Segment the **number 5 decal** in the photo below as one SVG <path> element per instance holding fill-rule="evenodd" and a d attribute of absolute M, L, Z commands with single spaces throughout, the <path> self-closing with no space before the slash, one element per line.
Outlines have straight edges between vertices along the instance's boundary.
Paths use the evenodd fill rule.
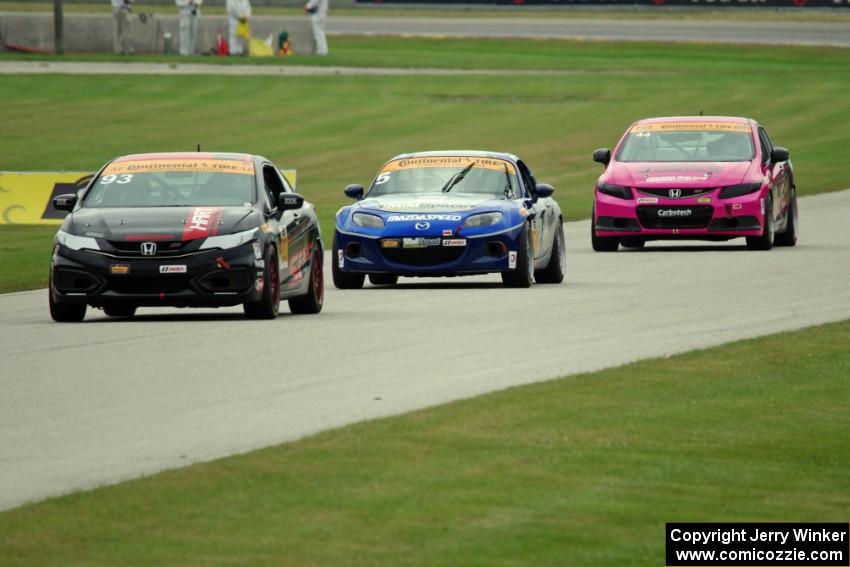
<path fill-rule="evenodd" d="M 381 185 L 389 181 L 390 179 L 390 172 L 387 172 L 382 174 L 377 177 L 374 183 L 374 185 Z"/>

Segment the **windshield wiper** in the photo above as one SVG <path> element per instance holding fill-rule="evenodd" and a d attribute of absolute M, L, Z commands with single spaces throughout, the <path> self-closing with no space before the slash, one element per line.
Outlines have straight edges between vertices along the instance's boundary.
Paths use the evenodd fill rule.
<path fill-rule="evenodd" d="M 452 175 L 442 188 L 441 192 L 447 193 L 448 192 L 463 179 L 472 168 L 472 167 L 477 163 L 473 161 L 467 166 L 462 170 Z"/>

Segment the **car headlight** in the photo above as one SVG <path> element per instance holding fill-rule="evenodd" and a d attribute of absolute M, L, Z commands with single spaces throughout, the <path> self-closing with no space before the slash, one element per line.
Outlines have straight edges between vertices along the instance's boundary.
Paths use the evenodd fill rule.
<path fill-rule="evenodd" d="M 56 235 L 56 242 L 63 246 L 75 250 L 91 249 L 92 250 L 101 250 L 95 238 L 78 236 L 59 230 Z"/>
<path fill-rule="evenodd" d="M 352 221 L 359 226 L 370 228 L 384 228 L 384 222 L 382 218 L 376 215 L 358 212 L 355 212 L 352 218 Z"/>
<path fill-rule="evenodd" d="M 623 199 L 631 199 L 633 195 L 630 188 L 619 185 L 600 182 L 597 187 L 599 191 L 607 195 Z"/>
<path fill-rule="evenodd" d="M 233 248 L 249 242 L 255 238 L 257 228 L 231 234 L 207 237 L 200 247 L 201 250 L 206 249 L 219 248 L 224 249 Z"/>
<path fill-rule="evenodd" d="M 502 212 L 492 212 L 488 213 L 477 214 L 467 217 L 462 226 L 471 227 L 484 227 L 496 224 L 502 219 Z"/>
<path fill-rule="evenodd" d="M 755 183 L 738 184 L 724 187 L 720 192 L 719 197 L 724 199 L 737 197 L 753 193 L 761 189 L 763 183 L 759 182 L 753 182 Z"/>

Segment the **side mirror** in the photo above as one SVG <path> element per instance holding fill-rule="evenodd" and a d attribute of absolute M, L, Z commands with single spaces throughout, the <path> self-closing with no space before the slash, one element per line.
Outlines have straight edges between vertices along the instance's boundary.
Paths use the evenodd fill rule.
<path fill-rule="evenodd" d="M 304 202 L 304 197 L 298 194 L 292 193 L 281 192 L 278 197 L 278 209 L 281 211 L 302 209 Z"/>
<path fill-rule="evenodd" d="M 788 149 L 781 147 L 774 147 L 771 153 L 770 159 L 772 163 L 777 163 L 789 160 L 790 154 Z"/>
<path fill-rule="evenodd" d="M 75 206 L 77 202 L 78 198 L 76 194 L 70 193 L 72 194 L 65 194 L 59 195 L 53 198 L 53 206 L 56 210 L 65 211 L 71 212 Z"/>
<path fill-rule="evenodd" d="M 363 198 L 364 194 L 364 189 L 362 185 L 356 184 L 349 184 L 344 190 L 345 195 L 351 198 L 359 201 Z"/>
<path fill-rule="evenodd" d="M 605 166 L 609 165 L 611 158 L 611 151 L 607 148 L 598 148 L 593 153 L 593 161 L 597 162 Z"/>
<path fill-rule="evenodd" d="M 542 183 L 538 183 L 535 188 L 535 192 L 538 198 L 547 198 L 552 196 L 554 192 L 554 188 L 550 184 Z"/>

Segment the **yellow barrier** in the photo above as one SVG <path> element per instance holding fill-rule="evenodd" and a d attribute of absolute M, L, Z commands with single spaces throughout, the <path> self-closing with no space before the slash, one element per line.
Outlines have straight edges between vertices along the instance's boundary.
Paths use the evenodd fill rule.
<path fill-rule="evenodd" d="M 66 212 L 54 210 L 51 199 L 57 195 L 76 192 L 78 188 L 77 184 L 90 176 L 92 172 L 0 172 L 0 224 L 60 224 L 65 216 Z M 296 187 L 296 170 L 281 170 L 284 176 L 293 188 Z"/>

